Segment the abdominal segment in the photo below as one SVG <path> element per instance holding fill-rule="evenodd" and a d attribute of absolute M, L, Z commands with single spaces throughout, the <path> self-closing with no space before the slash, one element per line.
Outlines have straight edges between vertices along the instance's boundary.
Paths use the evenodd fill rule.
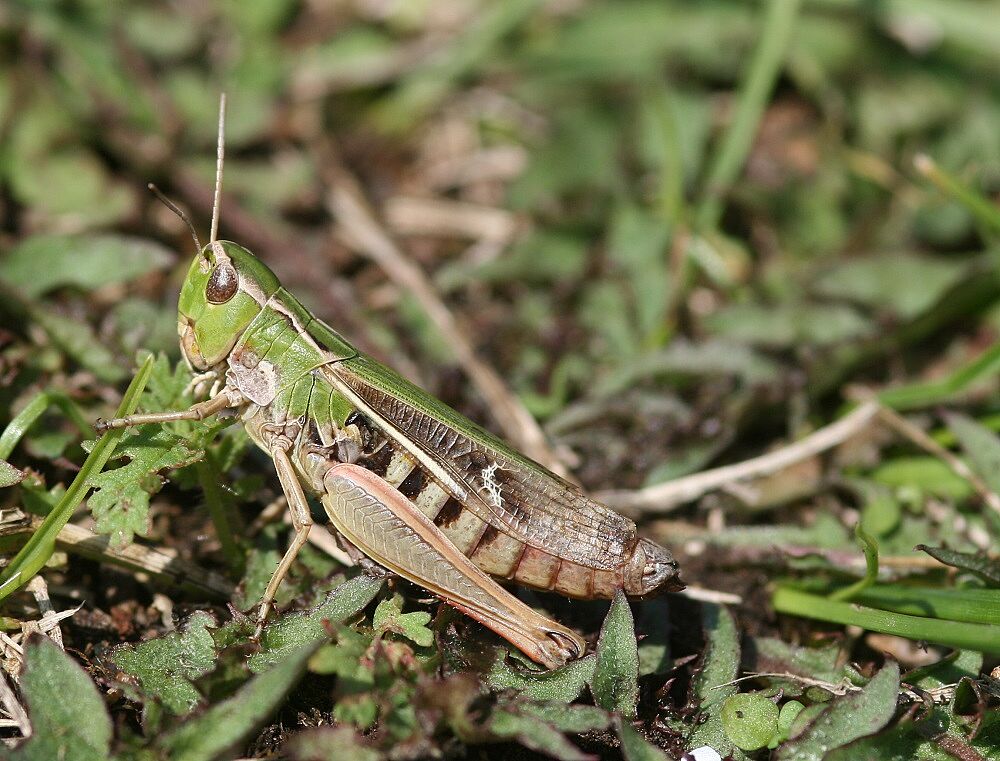
<path fill-rule="evenodd" d="M 412 456 L 385 440 L 374 451 L 359 458 L 356 463 L 384 479 L 417 507 L 465 555 L 487 574 L 543 590 L 552 590 L 567 596 L 581 598 L 611 598 L 617 589 L 625 588 L 625 569 L 598 569 L 563 559 L 511 536 L 503 530 L 487 523 L 466 507 L 429 474 Z"/>

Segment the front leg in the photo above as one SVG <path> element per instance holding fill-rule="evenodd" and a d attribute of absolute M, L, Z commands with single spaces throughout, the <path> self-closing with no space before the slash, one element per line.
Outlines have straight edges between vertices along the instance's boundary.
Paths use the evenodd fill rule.
<path fill-rule="evenodd" d="M 226 409 L 238 407 L 246 403 L 246 399 L 239 390 L 226 386 L 219 394 L 205 401 L 197 403 L 185 410 L 169 412 L 151 413 L 140 413 L 121 418 L 114 418 L 110 420 L 98 420 L 94 425 L 98 433 L 103 433 L 111 429 L 124 428 L 148 424 L 182 421 L 199 421 L 216 414 Z"/>
<path fill-rule="evenodd" d="M 576 633 L 541 615 L 517 599 L 477 567 L 412 503 L 378 476 L 358 465 L 340 464 L 331 468 L 324 478 L 325 491 L 321 500 L 334 525 L 351 542 L 377 562 L 435 594 L 506 639 L 535 661 L 552 669 L 584 653 L 585 643 Z"/>

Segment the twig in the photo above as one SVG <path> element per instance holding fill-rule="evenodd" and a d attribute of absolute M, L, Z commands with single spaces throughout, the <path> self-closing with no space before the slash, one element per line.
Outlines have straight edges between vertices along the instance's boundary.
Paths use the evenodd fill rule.
<path fill-rule="evenodd" d="M 468 203 L 436 198 L 421 198 L 409 196 L 396 196 L 386 202 L 384 214 L 388 227 L 401 235 L 429 235 L 466 238 L 479 241 L 484 240 L 506 244 L 513 238 L 517 228 L 516 216 L 506 210 Z"/>
<path fill-rule="evenodd" d="M 807 686 L 818 687 L 835 695 L 842 695 L 852 692 L 860 692 L 863 688 L 846 681 L 836 684 L 826 681 L 802 676 L 787 672 L 754 672 L 722 684 L 716 685 L 710 689 L 719 689 L 745 681 L 760 678 L 779 678 L 797 682 Z"/>
<path fill-rule="evenodd" d="M 735 594 L 693 586 L 688 586 L 677 594 L 693 600 L 718 604 L 730 604 L 737 605 L 743 602 L 742 596 Z"/>
<path fill-rule="evenodd" d="M 120 549 L 111 547 L 109 537 L 98 535 L 81 526 L 70 523 L 61 529 L 56 538 L 56 546 L 63 550 L 86 558 L 118 565 L 134 571 L 146 572 L 164 582 L 217 598 L 228 599 L 233 590 L 232 584 L 224 578 L 180 558 L 171 549 L 154 547 L 138 544 L 132 544 Z M 22 533 L 31 534 L 41 525 L 42 519 L 33 517 L 18 524 L 2 526 L 0 536 L 9 536 Z"/>
<path fill-rule="evenodd" d="M 712 491 L 731 486 L 745 480 L 769 475 L 842 444 L 865 428 L 879 412 L 880 406 L 876 401 L 866 401 L 840 420 L 820 429 L 798 441 L 773 452 L 735 464 L 720 467 L 638 490 L 607 491 L 596 495 L 605 503 L 626 513 L 639 514 L 646 512 L 666 512 Z"/>
<path fill-rule="evenodd" d="M 566 469 L 549 446 L 541 429 L 529 412 L 506 387 L 499 375 L 478 359 L 469 338 L 436 292 L 429 278 L 400 248 L 377 219 L 358 182 L 339 162 L 332 147 L 327 147 L 318 163 L 325 168 L 330 190 L 327 197 L 328 206 L 352 244 L 359 252 L 373 260 L 397 286 L 414 295 L 452 350 L 468 376 L 490 408 L 495 419 L 511 442 L 531 457 L 557 473 L 566 475 Z"/>
<path fill-rule="evenodd" d="M 52 640 L 58 645 L 61 650 L 64 646 L 61 629 L 58 624 L 59 618 L 54 618 L 57 614 L 52 604 L 44 578 L 40 575 L 36 575 L 27 583 L 26 588 L 34 597 L 39 608 L 40 620 L 34 624 L 41 630 L 42 620 L 47 618 L 54 619 L 49 635 Z"/>
<path fill-rule="evenodd" d="M 991 509 L 1000 514 L 1000 497 L 960 458 L 937 442 L 924 431 L 888 407 L 881 406 L 878 415 L 881 421 L 900 435 L 926 451 L 942 460 L 954 473 L 968 482 Z"/>

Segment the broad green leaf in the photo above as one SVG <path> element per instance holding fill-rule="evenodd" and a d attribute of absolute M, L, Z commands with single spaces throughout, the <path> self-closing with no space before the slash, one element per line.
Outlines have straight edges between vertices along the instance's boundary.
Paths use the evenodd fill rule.
<path fill-rule="evenodd" d="M 484 681 L 494 690 L 513 689 L 525 696 L 536 700 L 549 701 L 572 702 L 583 692 L 584 688 L 593 678 L 597 658 L 592 654 L 571 662 L 554 670 L 537 672 L 517 667 L 505 657 L 505 653 L 501 650 Z"/>
<path fill-rule="evenodd" d="M 916 488 L 928 493 L 957 500 L 965 499 L 972 493 L 972 489 L 966 480 L 957 475 L 947 464 L 932 456 L 898 457 L 884 462 L 873 471 L 872 478 L 877 482 L 888 486 L 911 490 Z"/>
<path fill-rule="evenodd" d="M 860 692 L 849 693 L 832 701 L 802 733 L 781 746 L 775 753 L 775 761 L 822 761 L 830 751 L 864 736 L 871 735 L 883 728 L 895 714 L 899 689 L 899 666 L 894 662 L 888 662 Z"/>
<path fill-rule="evenodd" d="M 854 668 L 846 664 L 840 664 L 841 647 L 837 644 L 815 647 L 797 646 L 776 638 L 768 637 L 747 638 L 744 647 L 743 664 L 746 670 L 762 673 L 787 673 L 837 683 L 845 679 L 860 686 L 865 680 Z"/>
<path fill-rule="evenodd" d="M 165 269 L 173 263 L 175 255 L 161 245 L 151 240 L 118 235 L 37 235 L 26 238 L 8 252 L 0 262 L 0 278 L 18 287 L 21 292 L 30 297 L 36 297 L 58 287 L 70 285 L 89 290 L 111 284 L 126 282 L 151 271 Z"/>
<path fill-rule="evenodd" d="M 850 306 L 839 304 L 782 303 L 774 305 L 754 304 L 737 304 L 721 309 L 706 320 L 713 333 L 735 342 L 777 348 L 785 348 L 797 345 L 826 345 L 860 338 L 873 332 L 873 325 Z"/>
<path fill-rule="evenodd" d="M 16 170 L 11 174 L 16 195 L 23 203 L 41 217 L 47 229 L 71 225 L 77 229 L 83 226 L 93 228 L 120 221 L 130 213 L 136 196 L 130 187 L 110 174 L 103 164 L 91 150 L 81 147 L 74 147 L 67 150 L 54 150 L 33 158 L 29 164 L 22 158 L 14 163 Z"/>
<path fill-rule="evenodd" d="M 159 699 L 173 714 L 182 715 L 189 713 L 198 706 L 203 698 L 191 682 L 206 674 L 214 667 L 217 653 L 212 636 L 208 629 L 217 623 L 209 613 L 198 611 L 193 614 L 178 631 L 134 645 L 124 645 L 118 648 L 111 657 L 112 662 L 125 673 L 137 680 L 143 699 Z"/>
<path fill-rule="evenodd" d="M 127 375 L 122 365 L 97 337 L 89 324 L 57 314 L 43 305 L 29 303 L 28 308 L 29 318 L 43 329 L 53 343 L 81 366 L 94 373 L 97 378 L 108 383 L 119 381 Z"/>
<path fill-rule="evenodd" d="M 877 309 L 891 309 L 903 319 L 912 319 L 931 307 L 954 285 L 963 277 L 967 269 L 961 260 L 925 257 L 903 252 L 884 252 L 875 256 L 847 259 L 816 280 L 814 287 L 821 294 L 866 304 Z"/>
<path fill-rule="evenodd" d="M 251 671 L 260 672 L 279 661 L 289 652 L 304 644 L 326 639 L 328 635 L 324 623 L 342 623 L 361 612 L 375 597 L 383 586 L 384 581 L 362 574 L 345 582 L 331 593 L 323 603 L 313 610 L 287 615 L 265 629 L 261 638 L 261 651 L 251 656 L 248 662 Z"/>
<path fill-rule="evenodd" d="M 629 719 L 635 715 L 639 694 L 638 680 L 639 670 L 639 658 L 633 618 L 630 606 L 623 593 L 618 591 L 613 600 L 599 636 L 597 647 L 597 661 L 591 684 L 591 689 L 596 703 L 607 710 L 618 712 Z"/>
<path fill-rule="evenodd" d="M 304 646 L 290 647 L 274 660 L 270 668 L 254 677 L 231 698 L 215 705 L 197 717 L 188 721 L 158 740 L 157 745 L 170 754 L 171 761 L 212 761 L 247 740 L 273 713 L 305 672 L 306 665 L 319 643 L 315 642 Z"/>
<path fill-rule="evenodd" d="M 32 736 L 26 743 L 6 757 L 18 761 L 50 761 L 57 759 L 68 761 L 105 761 L 109 756 L 112 733 L 112 724 L 101 695 L 83 668 L 47 637 L 34 636 L 25 647 L 25 671 L 21 679 L 21 686 L 25 699 L 32 728 Z"/>
<path fill-rule="evenodd" d="M 535 717 L 549 724 L 559 731 L 576 734 L 607 729 L 611 722 L 611 716 L 603 710 L 594 706 L 580 705 L 570 705 L 562 703 L 539 703 L 522 701 L 516 703 L 516 712 Z"/>

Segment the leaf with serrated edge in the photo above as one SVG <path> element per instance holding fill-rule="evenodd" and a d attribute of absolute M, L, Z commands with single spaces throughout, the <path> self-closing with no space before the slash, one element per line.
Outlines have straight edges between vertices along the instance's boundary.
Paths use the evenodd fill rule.
<path fill-rule="evenodd" d="M 173 714 L 184 715 L 197 707 L 202 697 L 192 684 L 193 680 L 208 673 L 215 665 L 216 649 L 209 628 L 217 623 L 210 614 L 201 611 L 193 613 L 179 631 L 134 645 L 124 645 L 115 651 L 111 659 L 122 671 L 136 679 L 144 696 L 160 700 Z"/>
<path fill-rule="evenodd" d="M 285 653 L 306 643 L 328 638 L 324 622 L 342 623 L 362 610 L 372 601 L 381 589 L 384 581 L 362 574 L 347 581 L 332 592 L 323 603 L 313 610 L 287 615 L 265 629 L 261 638 L 261 650 L 247 661 L 252 672 L 260 672 L 281 659 Z"/>

